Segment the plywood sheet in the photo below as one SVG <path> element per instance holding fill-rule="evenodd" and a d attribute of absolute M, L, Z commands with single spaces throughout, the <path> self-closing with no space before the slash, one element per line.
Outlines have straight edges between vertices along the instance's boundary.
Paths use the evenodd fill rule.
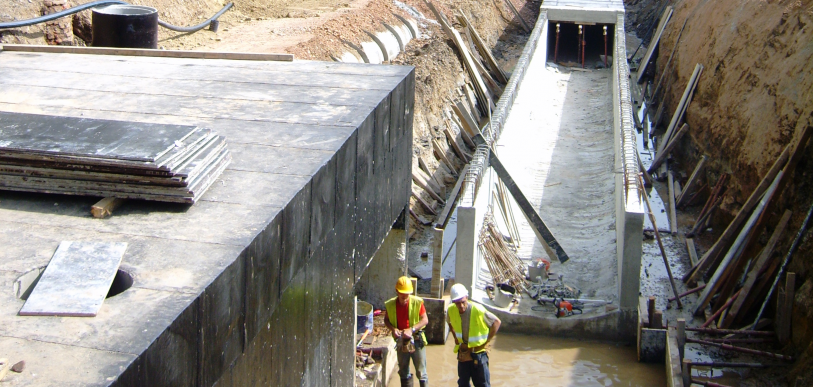
<path fill-rule="evenodd" d="M 61 242 L 45 271 L 21 310 L 19 314 L 23 316 L 55 316 L 88 317 L 96 316 L 109 290 L 127 246 L 125 242 L 84 242 L 65 241 Z"/>

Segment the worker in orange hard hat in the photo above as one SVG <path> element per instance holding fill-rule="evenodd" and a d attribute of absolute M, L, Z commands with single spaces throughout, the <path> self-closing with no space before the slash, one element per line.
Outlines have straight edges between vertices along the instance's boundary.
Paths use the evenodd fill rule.
<path fill-rule="evenodd" d="M 407 276 L 403 276 L 398 279 L 396 286 L 397 296 L 386 301 L 384 321 L 386 326 L 392 331 L 392 335 L 396 342 L 396 346 L 400 377 L 402 387 L 409 387 L 413 385 L 413 378 L 409 371 L 409 361 L 412 360 L 421 387 L 428 387 L 428 376 L 426 370 L 426 355 L 425 351 L 426 339 L 422 329 L 428 324 L 428 319 L 422 298 L 412 295 L 414 289 L 411 281 Z"/>

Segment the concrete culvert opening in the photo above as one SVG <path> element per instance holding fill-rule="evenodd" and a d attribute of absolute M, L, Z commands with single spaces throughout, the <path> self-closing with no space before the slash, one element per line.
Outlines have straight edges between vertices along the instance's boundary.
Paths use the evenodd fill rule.
<path fill-rule="evenodd" d="M 580 24 L 571 22 L 555 21 L 549 21 L 547 42 L 548 46 L 548 61 L 567 65 L 582 64 L 582 54 L 584 58 L 584 67 L 595 68 L 599 63 L 604 67 L 603 54 L 612 55 L 615 28 L 613 24 Z M 583 39 L 584 47 L 582 53 L 582 38 L 579 27 L 584 35 Z M 608 59 L 607 66 L 612 66 Z"/>
<path fill-rule="evenodd" d="M 42 266 L 28 271 L 19 277 L 13 284 L 13 291 L 16 297 L 21 300 L 27 300 L 34 288 L 35 288 L 47 266 Z M 116 274 L 106 297 L 110 298 L 118 295 L 129 289 L 133 284 L 133 276 L 124 270 L 119 269 Z"/>

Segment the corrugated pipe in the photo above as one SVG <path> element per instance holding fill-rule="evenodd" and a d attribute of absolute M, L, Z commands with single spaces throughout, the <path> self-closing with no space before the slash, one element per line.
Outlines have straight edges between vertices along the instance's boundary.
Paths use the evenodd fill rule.
<path fill-rule="evenodd" d="M 129 5 L 129 3 L 118 0 L 100 0 L 75 7 L 55 13 L 32 19 L 0 23 L 0 30 L 5 29 L 17 28 L 41 23 L 67 16 L 92 8 L 103 5 L 118 4 Z M 216 31 L 218 23 L 216 19 L 232 7 L 234 3 L 230 2 L 226 6 L 213 16 L 202 23 L 194 26 L 184 27 L 174 26 L 159 19 L 158 24 L 163 27 L 178 32 L 195 32 L 211 25 L 212 31 Z"/>

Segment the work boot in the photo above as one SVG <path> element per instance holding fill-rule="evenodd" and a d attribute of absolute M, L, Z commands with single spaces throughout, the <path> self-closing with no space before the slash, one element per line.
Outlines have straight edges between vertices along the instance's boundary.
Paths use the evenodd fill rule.
<path fill-rule="evenodd" d="M 405 379 L 401 379 L 401 387 L 413 387 L 413 379 L 412 375 L 410 375 Z"/>
<path fill-rule="evenodd" d="M 423 380 L 419 381 L 419 383 L 420 387 L 428 387 L 428 381 L 424 381 Z"/>

